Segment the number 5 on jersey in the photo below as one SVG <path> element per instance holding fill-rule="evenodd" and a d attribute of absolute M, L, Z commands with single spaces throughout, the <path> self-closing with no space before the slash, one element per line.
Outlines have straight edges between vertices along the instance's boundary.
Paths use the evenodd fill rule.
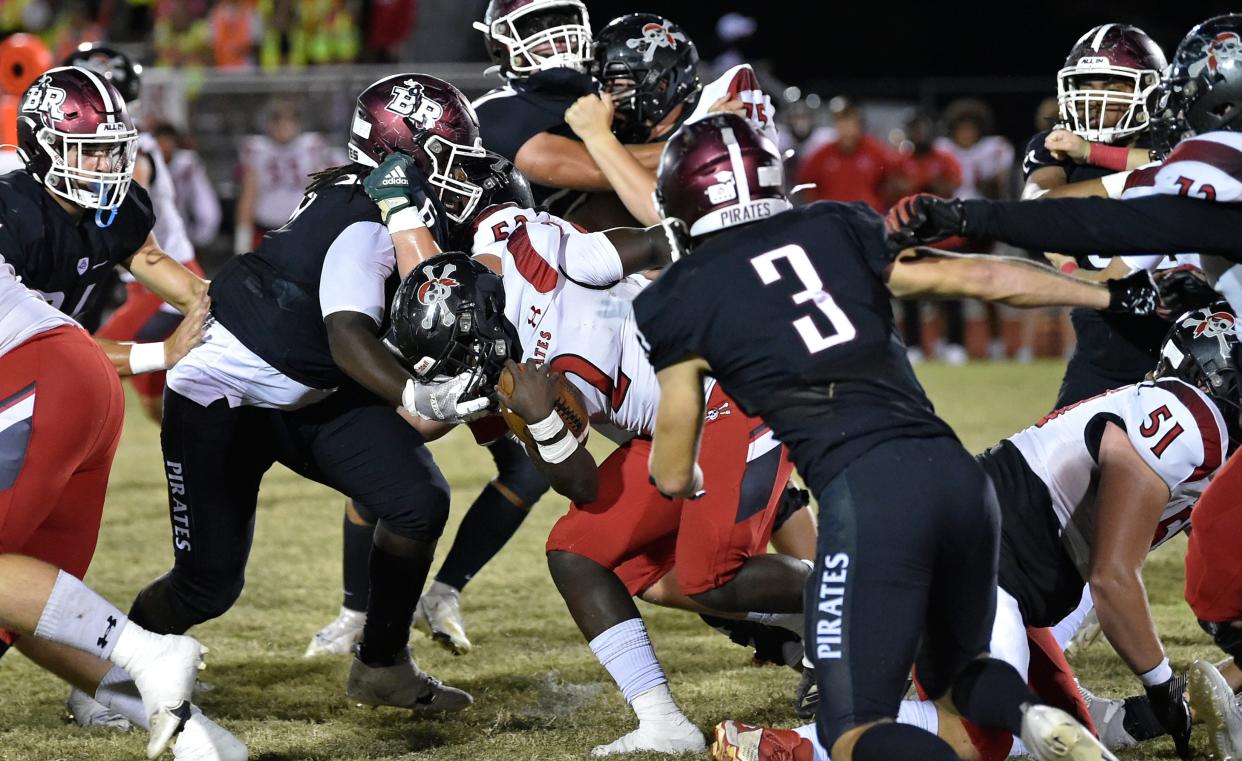
<path fill-rule="evenodd" d="M 799 306 L 811 300 L 832 326 L 833 334 L 826 336 L 821 333 L 810 314 L 791 322 L 811 354 L 816 353 L 851 340 L 856 336 L 856 330 L 844 312 L 824 288 L 822 281 L 802 246 L 790 244 L 757 256 L 750 260 L 764 285 L 770 285 L 782 279 L 775 263 L 782 258 L 788 260 L 803 289 L 792 297 L 794 304 Z"/>
<path fill-rule="evenodd" d="M 1159 431 L 1163 421 L 1171 419 L 1173 416 L 1167 405 L 1154 409 L 1138 432 L 1145 438 L 1153 438 Z M 1157 458 L 1161 457 L 1171 443 L 1185 431 L 1181 423 L 1176 423 L 1150 450 Z"/>

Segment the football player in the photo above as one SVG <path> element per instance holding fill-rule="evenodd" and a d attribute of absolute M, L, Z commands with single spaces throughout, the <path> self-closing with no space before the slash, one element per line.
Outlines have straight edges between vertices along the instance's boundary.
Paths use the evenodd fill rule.
<path fill-rule="evenodd" d="M 886 249 L 882 219 L 860 205 L 821 202 L 795 210 L 785 194 L 776 148 L 735 115 L 714 115 L 683 126 L 667 143 L 657 178 L 661 213 L 685 225 L 693 247 L 635 299 L 633 309 L 661 388 L 649 473 L 661 492 L 682 497 L 718 487 L 695 464 L 704 411 L 701 387 L 709 376 L 726 389 L 744 412 L 761 417 L 785 445 L 820 503 L 817 563 L 807 584 L 805 643 L 816 670 L 819 693 L 817 736 L 835 760 L 957 759 L 952 747 L 932 734 L 893 722 L 912 663 L 929 697 L 950 699 L 958 712 L 974 723 L 1019 734 L 1037 758 L 1111 758 L 1090 732 L 1060 710 L 1042 704 L 1011 665 L 986 655 L 995 608 L 1000 516 L 988 478 L 931 408 L 895 335 L 890 300 L 894 296 L 976 297 L 1022 306 L 1075 302 L 1099 308 L 1109 302 L 1108 290 L 1028 264 L 972 257 L 893 255 Z M 727 754 L 737 739 L 725 736 L 716 749 Z"/>
<path fill-rule="evenodd" d="M 153 232 L 166 254 L 199 277 L 203 275 L 176 204 L 172 175 L 165 163 L 158 144 L 151 134 L 139 129 L 133 179 L 149 193 L 155 219 Z M 100 337 L 117 341 L 162 340 L 172 333 L 183 317 L 153 292 L 135 281 L 132 275 L 122 269 L 120 277 L 126 284 L 126 302 L 97 330 Z M 141 66 L 119 50 L 97 43 L 85 42 L 65 60 L 64 64 L 94 70 L 118 88 L 132 118 L 140 124 Z M 157 371 L 132 377 L 131 382 L 146 415 L 158 424 L 161 420 L 164 372 Z"/>
<path fill-rule="evenodd" d="M 449 507 L 448 487 L 417 432 L 394 411 L 406 405 L 411 376 L 380 340 L 388 297 L 398 284 L 397 263 L 436 243 L 426 224 L 444 225 L 444 217 L 468 212 L 477 198 L 453 176 L 463 157 L 482 154 L 474 112 L 456 87 L 421 74 L 396 74 L 373 83 L 359 94 L 348 146 L 353 163 L 317 174 L 287 224 L 266 236 L 256 252 L 229 260 L 211 284 L 215 322 L 206 339 L 169 373 L 161 440 L 169 490 L 174 567 L 139 593 L 130 615 L 151 630 L 177 633 L 227 612 L 242 591 L 262 474 L 277 460 L 306 477 L 339 490 L 378 520 L 369 558 L 370 586 L 365 627 L 352 664 L 346 692 L 354 702 L 410 708 L 417 713 L 459 711 L 472 703 L 471 696 L 420 671 L 407 648 L 411 623 Z M 416 203 L 378 205 L 368 196 L 399 179 L 378 166 L 389 152 L 409 153 L 425 180 Z"/>
<path fill-rule="evenodd" d="M 514 163 L 529 178 L 537 205 L 564 216 L 568 204 L 579 199 L 579 191 L 611 191 L 613 187 L 584 145 L 574 138 L 563 114 L 579 97 L 597 92 L 600 84 L 587 73 L 592 61 L 592 41 L 588 11 L 582 0 L 490 0 L 482 22 L 474 25 L 483 34 L 496 71 L 506 83 L 475 101 L 485 146 Z M 644 144 L 625 147 L 643 166 L 653 171 L 660 157 L 660 144 Z"/>
<path fill-rule="evenodd" d="M 0 176 L 0 250 L 26 286 L 58 309 L 74 319 L 92 311 L 101 300 L 113 266 L 122 265 L 141 283 L 181 313 L 194 315 L 163 341 L 132 343 L 96 338 L 119 373 L 134 374 L 162 370 L 176 362 L 200 339 L 207 306 L 207 283 L 166 254 L 155 232 L 151 199 L 143 187 L 131 187 L 138 138 L 123 99 L 115 86 L 92 70 L 60 66 L 44 73 L 24 92 L 18 114 L 18 151 L 25 168 Z"/>
<path fill-rule="evenodd" d="M 996 489 L 1001 518 L 998 608 L 989 646 L 991 655 L 1011 663 L 1046 701 L 1076 707 L 1080 717 L 1088 713 L 1058 647 L 1031 648 L 1027 628 L 1049 628 L 1077 607 L 1084 581 L 1092 590 L 1104 634 L 1143 683 L 1156 718 L 1173 737 L 1180 757 L 1187 758 L 1190 720 L 1181 682 L 1174 677 L 1151 619 L 1140 569 L 1147 554 L 1191 525 L 1194 505 L 1241 435 L 1238 373 L 1231 359 L 1238 342 L 1233 311 L 1223 302 L 1179 316 L 1166 339 L 1152 380 L 1118 388 L 1051 413 L 1035 425 L 1009 437 L 977 458 Z M 927 701 L 905 701 L 899 719 L 938 733 L 956 746 L 961 757 L 997 761 L 1009 755 L 1029 755 L 1008 734 L 981 731 Z M 774 759 L 774 748 L 796 748 L 815 739 L 808 731 L 761 730 L 772 737 L 752 737 L 750 744 L 772 748 L 756 758 Z M 754 730 L 732 724 L 726 733 L 738 738 Z M 1057 680 L 1038 679 L 1036 672 L 1061 675 Z M 814 757 L 827 759 L 823 748 L 815 748 Z"/>
<path fill-rule="evenodd" d="M 0 256 L 0 628 L 0 654 L 13 644 L 33 661 L 88 693 L 110 694 L 109 704 L 135 724 L 149 729 L 148 757 L 158 757 L 180 731 L 173 750 L 176 758 L 203 761 L 246 761 L 246 747 L 191 706 L 191 692 L 205 647 L 189 637 L 159 635 L 143 629 L 81 582 L 94 555 L 109 474 L 122 429 L 124 400 L 117 374 L 109 360 L 71 317 L 55 309 L 21 281 L 11 264 Z"/>

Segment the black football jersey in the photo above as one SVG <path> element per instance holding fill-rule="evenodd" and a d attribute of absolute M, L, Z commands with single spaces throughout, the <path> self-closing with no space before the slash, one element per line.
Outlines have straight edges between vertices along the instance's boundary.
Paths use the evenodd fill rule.
<path fill-rule="evenodd" d="M 360 178 L 348 174 L 337 183 L 308 192 L 287 224 L 267 233 L 256 251 L 229 259 L 217 274 L 210 287 L 213 315 L 245 346 L 289 378 L 314 388 L 334 388 L 348 380 L 331 356 L 319 295 L 321 275 L 329 248 L 345 230 L 359 221 L 382 225 L 379 210 L 362 189 Z M 390 303 L 400 279 L 395 270 L 385 283 L 385 304 Z"/>
<path fill-rule="evenodd" d="M 1138 382 L 1154 367 L 1159 358 L 1159 348 L 1171 324 L 1155 315 L 1143 317 L 1119 313 L 1109 313 L 1083 308 L 1071 310 L 1071 320 L 1077 340 L 1076 352 L 1089 358 L 1092 364 L 1109 374 L 1118 386 Z M 1079 164 L 1068 158 L 1057 159 L 1043 146 L 1050 129 L 1035 134 L 1027 145 L 1022 164 L 1024 178 L 1028 179 L 1033 171 L 1046 166 L 1056 166 L 1064 169 L 1068 184 L 1096 179 L 1113 174 L 1114 170 L 1086 164 Z M 1075 260 L 1083 269 L 1098 270 L 1108 266 L 1108 257 L 1076 256 Z M 1150 139 L 1145 133 L 1135 145 L 1149 147 Z M 1080 399 L 1059 399 L 1063 403 L 1072 403 Z"/>
<path fill-rule="evenodd" d="M 530 139 L 543 131 L 577 140 L 572 130 L 564 121 L 564 113 L 580 96 L 598 91 L 598 83 L 588 75 L 562 68 L 537 73 L 529 78 L 513 79 L 503 87 L 491 91 L 474 102 L 484 147 L 515 163 L 518 150 Z M 580 194 L 570 190 L 531 183 L 532 193 L 538 207 L 559 215 L 567 203 L 577 199 Z"/>
<path fill-rule="evenodd" d="M 0 175 L 0 257 L 13 266 L 24 285 L 38 293 L 54 307 L 75 318 L 87 312 L 106 294 L 115 266 L 123 263 L 145 244 L 156 220 L 150 199 L 145 189 L 134 182 L 109 227 L 98 227 L 94 210 L 85 210 L 76 218 L 64 210 L 46 188 L 26 171 L 19 170 Z M 105 218 L 112 212 L 102 212 Z"/>
<path fill-rule="evenodd" d="M 862 203 L 819 202 L 715 235 L 674 264 L 634 301 L 634 313 L 656 371 L 694 354 L 707 360 L 716 379 L 747 413 L 761 416 L 790 450 L 794 463 L 818 494 L 836 473 L 858 455 L 884 441 L 901 437 L 952 436 L 952 431 L 935 414 L 906 357 L 906 348 L 895 333 L 889 293 L 882 274 L 893 258 L 886 248 L 883 219 Z"/>

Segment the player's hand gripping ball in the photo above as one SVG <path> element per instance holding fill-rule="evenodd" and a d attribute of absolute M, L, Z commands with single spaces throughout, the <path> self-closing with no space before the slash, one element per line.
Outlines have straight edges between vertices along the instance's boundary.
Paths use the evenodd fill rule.
<path fill-rule="evenodd" d="M 532 445 L 536 443 L 528 430 L 527 421 L 542 421 L 555 411 L 571 434 L 581 442 L 585 439 L 589 422 L 584 400 L 574 386 L 561 374 L 544 365 L 538 365 L 532 359 L 523 364 L 508 361 L 499 377 L 496 388 L 500 409 L 509 428 L 523 443 Z"/>

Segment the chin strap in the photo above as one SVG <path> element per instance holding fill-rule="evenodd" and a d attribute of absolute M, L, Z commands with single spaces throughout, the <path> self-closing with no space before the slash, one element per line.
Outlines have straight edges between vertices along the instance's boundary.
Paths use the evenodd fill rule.
<path fill-rule="evenodd" d="M 95 222 L 98 227 L 103 228 L 109 227 L 114 221 L 118 211 L 117 206 L 109 210 L 109 215 L 106 222 L 103 221 L 103 208 L 97 208 L 95 214 Z M 107 204 L 107 185 L 101 185 L 100 190 L 100 203 L 102 207 Z"/>

